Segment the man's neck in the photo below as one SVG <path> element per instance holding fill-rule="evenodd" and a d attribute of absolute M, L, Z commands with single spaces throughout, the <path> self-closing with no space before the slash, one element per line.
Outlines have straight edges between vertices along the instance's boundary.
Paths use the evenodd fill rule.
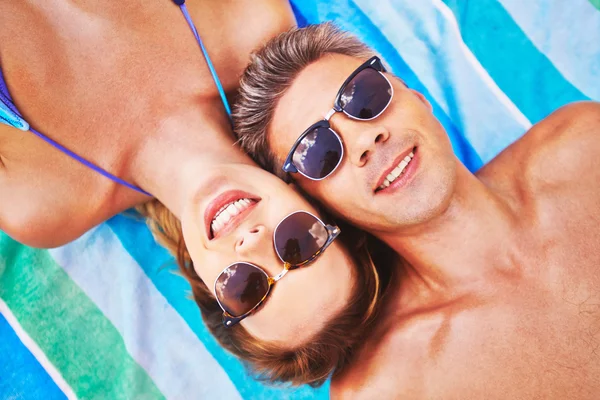
<path fill-rule="evenodd" d="M 418 298 L 425 293 L 452 294 L 460 293 L 467 288 L 482 282 L 500 271 L 513 270 L 518 256 L 517 228 L 518 220 L 507 199 L 494 192 L 464 167 L 459 165 L 456 187 L 446 209 L 435 218 L 424 223 L 392 233 L 377 235 L 406 260 L 403 270 L 403 287 L 410 286 Z"/>

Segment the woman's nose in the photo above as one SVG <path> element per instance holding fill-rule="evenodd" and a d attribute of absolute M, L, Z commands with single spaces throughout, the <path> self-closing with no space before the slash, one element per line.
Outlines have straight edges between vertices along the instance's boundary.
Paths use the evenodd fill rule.
<path fill-rule="evenodd" d="M 235 250 L 241 257 L 253 256 L 255 259 L 258 252 L 266 252 L 272 244 L 266 228 L 264 225 L 256 225 L 241 231 L 235 245 Z"/>

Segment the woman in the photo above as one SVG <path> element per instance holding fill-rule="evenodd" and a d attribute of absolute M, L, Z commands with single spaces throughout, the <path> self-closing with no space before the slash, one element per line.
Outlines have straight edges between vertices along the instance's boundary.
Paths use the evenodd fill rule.
<path fill-rule="evenodd" d="M 338 239 L 339 228 L 321 223 L 321 214 L 302 196 L 281 180 L 259 168 L 239 165 L 225 168 L 220 177 L 209 183 L 186 203 L 182 215 L 183 228 L 173 214 L 157 203 L 149 203 L 145 214 L 153 216 L 151 225 L 160 242 L 177 255 L 182 271 L 191 284 L 194 296 L 207 326 L 222 346 L 247 363 L 253 373 L 267 381 L 318 386 L 333 374 L 342 373 L 375 320 L 381 299 L 390 281 L 390 269 L 380 267 L 388 264 L 390 253 L 385 249 L 379 249 L 375 264 L 371 259 L 364 236 L 345 226 Z"/>
<path fill-rule="evenodd" d="M 181 160 L 201 159 L 218 167 L 218 162 L 249 163 L 248 159 L 232 146 L 231 127 L 219 88 L 219 80 L 226 95 L 234 93 L 250 52 L 273 36 L 294 25 L 294 16 L 286 0 L 265 0 L 259 8 L 248 2 L 196 0 L 185 3 L 181 0 L 160 0 L 149 2 L 96 1 L 80 0 L 75 2 L 57 0 L 44 2 L 1 2 L 0 8 L 0 101 L 0 147 L 0 228 L 18 241 L 36 247 L 55 247 L 73 240 L 94 226 L 124 210 L 150 200 L 150 194 L 172 208 L 172 187 L 178 184 L 165 165 L 178 171 L 186 168 Z M 218 75 L 216 83 L 193 32 L 194 23 Z"/>

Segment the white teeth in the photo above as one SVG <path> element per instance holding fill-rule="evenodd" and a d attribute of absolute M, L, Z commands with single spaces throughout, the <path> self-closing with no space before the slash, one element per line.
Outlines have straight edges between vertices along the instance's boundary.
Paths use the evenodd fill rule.
<path fill-rule="evenodd" d="M 254 203 L 254 201 L 249 199 L 239 199 L 222 207 L 215 215 L 211 224 L 211 229 L 213 236 L 218 232 L 225 227 L 230 220 L 242 212 Z"/>
<path fill-rule="evenodd" d="M 236 216 L 239 212 L 234 203 L 232 203 L 226 208 L 225 212 L 227 213 L 232 217 Z"/>
<path fill-rule="evenodd" d="M 227 222 L 230 218 L 229 214 L 224 212 L 224 209 L 219 215 L 217 219 L 217 220 L 223 224 Z"/>
<path fill-rule="evenodd" d="M 226 211 L 228 210 L 223 210 L 225 211 L 222 211 L 219 217 L 219 219 L 223 221 L 224 223 L 228 222 L 231 218 L 232 216 Z"/>
<path fill-rule="evenodd" d="M 237 201 L 234 205 L 238 213 L 244 210 L 245 208 L 244 203 L 241 201 Z"/>
<path fill-rule="evenodd" d="M 406 167 L 410 162 L 414 156 L 414 152 L 412 152 L 404 158 L 391 172 L 387 175 L 382 184 L 378 189 L 380 190 L 389 187 L 391 183 L 395 181 L 404 171 Z"/>
<path fill-rule="evenodd" d="M 395 168 L 395 171 L 399 171 L 398 175 L 397 176 L 399 176 L 399 174 L 403 172 L 404 168 L 407 166 L 410 161 L 410 158 L 408 161 L 404 160 Z"/>
<path fill-rule="evenodd" d="M 217 221 L 214 221 L 212 224 L 213 231 L 216 231 L 220 229 L 221 227 L 222 229 L 223 224 Z"/>

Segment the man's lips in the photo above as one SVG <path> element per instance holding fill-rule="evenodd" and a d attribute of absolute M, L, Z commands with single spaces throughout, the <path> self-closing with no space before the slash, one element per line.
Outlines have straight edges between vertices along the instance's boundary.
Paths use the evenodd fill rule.
<path fill-rule="evenodd" d="M 389 167 L 389 168 L 384 171 L 376 183 L 375 187 L 373 188 L 373 192 L 377 192 L 384 182 L 386 178 L 402 161 L 405 158 L 412 152 L 416 152 L 417 147 L 412 147 L 408 148 L 400 153 Z"/>
<path fill-rule="evenodd" d="M 238 190 L 230 190 L 220 194 L 212 200 L 206 208 L 204 215 L 206 234 L 209 240 L 214 239 L 213 234 L 211 229 L 211 225 L 217 214 L 220 211 L 226 206 L 240 199 L 252 199 L 255 203 L 250 206 L 239 214 L 232 217 L 220 231 L 217 236 L 219 236 L 229 231 L 237 226 L 243 220 L 250 210 L 254 208 L 261 198 L 250 193 Z"/>

